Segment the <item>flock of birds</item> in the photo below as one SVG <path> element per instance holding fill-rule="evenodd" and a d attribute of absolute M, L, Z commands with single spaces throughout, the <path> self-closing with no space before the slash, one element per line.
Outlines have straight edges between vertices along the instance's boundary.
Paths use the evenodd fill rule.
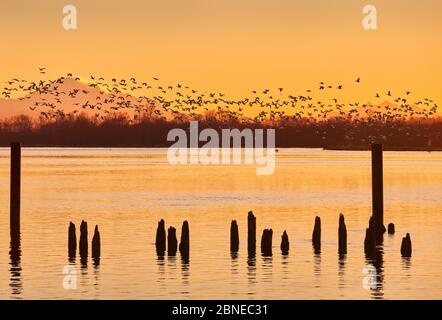
<path fill-rule="evenodd" d="M 111 79 L 107 82 L 104 78 L 91 75 L 88 79 L 82 79 L 68 72 L 65 76 L 52 80 L 29 81 L 15 78 L 6 82 L 1 94 L 3 98 L 10 99 L 15 98 L 32 101 L 28 109 L 38 113 L 40 117 L 47 119 L 57 119 L 71 117 L 86 111 L 98 119 L 105 120 L 118 113 L 130 114 L 130 122 L 148 118 L 182 121 L 211 116 L 219 120 L 235 120 L 260 122 L 271 121 L 275 124 L 295 120 L 319 121 L 338 118 L 354 121 L 389 121 L 406 120 L 412 118 L 432 118 L 437 112 L 438 106 L 436 102 L 428 98 L 413 100 L 410 90 L 400 95 L 395 95 L 390 91 L 372 95 L 380 103 L 374 104 L 355 102 L 344 102 L 335 97 L 330 100 L 314 99 L 314 93 L 329 91 L 326 96 L 332 96 L 345 89 L 343 84 L 333 85 L 319 81 L 317 88 L 305 90 L 302 94 L 286 94 L 284 88 L 253 90 L 244 98 L 236 99 L 227 98 L 223 92 L 201 92 L 184 84 L 163 85 L 158 77 L 154 77 L 148 82 L 135 79 Z M 40 76 L 46 75 L 46 68 L 42 67 L 38 69 Z M 361 84 L 361 78 L 357 78 L 351 85 L 357 86 Z M 66 104 L 70 104 L 74 110 L 65 111 Z M 70 80 L 71 86 L 64 85 Z M 390 103 L 381 103 L 387 99 Z"/>

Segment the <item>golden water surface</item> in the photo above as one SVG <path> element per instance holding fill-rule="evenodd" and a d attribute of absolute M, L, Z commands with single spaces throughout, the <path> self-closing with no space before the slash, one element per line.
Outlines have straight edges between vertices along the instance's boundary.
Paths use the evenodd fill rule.
<path fill-rule="evenodd" d="M 257 177 L 255 165 L 171 165 L 167 163 L 166 149 L 101 149 L 23 148 L 22 169 L 21 256 L 12 262 L 9 252 L 9 149 L 2 148 L 0 156 L 0 298 L 55 299 L 274 299 L 442 299 L 442 281 L 440 273 L 442 265 L 442 153 L 406 152 L 384 152 L 384 169 L 385 224 L 395 222 L 397 234 L 384 236 L 383 254 L 374 286 L 364 288 L 364 268 L 372 262 L 364 256 L 363 242 L 371 208 L 371 182 L 370 153 L 361 151 L 325 151 L 317 149 L 280 149 L 277 154 L 275 174 Z M 70 263 L 67 257 L 67 231 L 70 220 L 77 225 L 77 239 L 82 218 L 88 222 L 90 240 L 95 224 L 99 225 L 102 246 L 100 265 L 95 267 L 91 260 L 83 267 L 78 259 Z M 190 225 L 190 262 L 185 264 L 180 257 L 157 259 L 154 242 L 157 221 L 165 218 L 166 226 L 175 226 L 180 237 L 182 222 L 187 219 Z M 257 218 L 257 250 L 263 228 L 273 228 L 273 256 L 248 259 L 246 244 L 247 213 L 251 209 Z M 340 259 L 337 252 L 337 233 L 339 212 L 345 215 L 348 232 L 348 254 Z M 316 214 L 322 219 L 322 250 L 320 255 L 314 255 L 311 244 L 311 234 Z M 231 258 L 229 241 L 230 223 L 233 218 L 238 220 L 240 235 L 240 250 L 238 256 Z M 69 262 L 77 272 L 77 289 L 67 291 L 63 286 L 63 269 Z M 400 253 L 401 238 L 408 232 L 412 235 L 413 255 L 411 259 L 402 259 Z M 286 229 L 290 240 L 290 253 L 288 257 L 282 256 L 279 249 L 281 234 Z"/>

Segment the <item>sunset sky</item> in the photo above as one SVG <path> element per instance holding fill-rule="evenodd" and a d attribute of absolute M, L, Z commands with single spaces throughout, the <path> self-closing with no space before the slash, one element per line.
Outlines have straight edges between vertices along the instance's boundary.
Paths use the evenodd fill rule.
<path fill-rule="evenodd" d="M 397 96 L 408 90 L 417 98 L 428 97 L 442 102 L 441 78 L 442 64 L 442 0 L 402 0 L 374 1 L 344 0 L 335 1 L 317 0 L 132 0 L 125 1 L 107 0 L 88 1 L 84 0 L 66 1 L 2 0 L 0 4 L 0 34 L 3 44 L 0 54 L 1 82 L 14 77 L 33 79 L 38 76 L 38 66 L 48 67 L 48 78 L 54 78 L 70 72 L 85 78 L 92 74 L 109 78 L 135 77 L 141 80 L 148 80 L 157 75 L 164 84 L 184 83 L 203 90 L 220 90 L 233 95 L 241 95 L 255 89 L 284 87 L 288 91 L 303 93 L 307 89 L 316 89 L 320 80 L 334 85 L 343 84 L 345 89 L 339 97 L 350 100 L 373 101 L 375 93 L 390 90 Z M 62 28 L 62 7 L 68 4 L 76 5 L 78 10 L 78 31 L 67 31 Z M 378 31 L 369 31 L 362 29 L 362 7 L 367 4 L 376 5 L 378 12 Z M 361 86 L 354 86 L 356 77 L 362 78 Z"/>

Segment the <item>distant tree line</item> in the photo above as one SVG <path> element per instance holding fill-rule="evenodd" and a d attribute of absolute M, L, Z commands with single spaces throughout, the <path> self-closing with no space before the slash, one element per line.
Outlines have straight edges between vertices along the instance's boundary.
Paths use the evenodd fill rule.
<path fill-rule="evenodd" d="M 256 122 L 252 120 L 222 119 L 201 116 L 193 120 L 199 120 L 199 130 L 206 128 L 212 128 L 216 130 L 237 128 L 241 130 L 245 128 L 276 128 L 276 147 L 285 147 L 344 149 L 368 149 L 371 143 L 380 142 L 384 144 L 385 149 L 396 150 L 442 150 L 442 119 L 416 119 L 396 121 L 362 120 L 350 120 L 339 118 L 317 121 L 309 119 L 287 119 L 276 121 Z M 22 115 L 11 118 L 0 120 L 0 146 L 7 146 L 14 141 L 21 142 L 23 146 L 65 147 L 169 147 L 173 142 L 167 142 L 168 131 L 175 128 L 189 129 L 189 119 L 180 121 L 170 121 L 163 119 L 144 118 L 137 121 L 130 120 L 129 116 L 119 113 L 100 120 L 85 114 L 48 120 L 41 118 L 37 119 Z"/>

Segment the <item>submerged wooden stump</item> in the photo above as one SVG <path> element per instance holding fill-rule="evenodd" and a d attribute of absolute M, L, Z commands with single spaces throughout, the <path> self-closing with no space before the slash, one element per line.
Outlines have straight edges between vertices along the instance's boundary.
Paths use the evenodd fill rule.
<path fill-rule="evenodd" d="M 393 223 L 389 223 L 388 226 L 388 234 L 394 234 L 395 232 L 395 225 Z"/>
<path fill-rule="evenodd" d="M 321 222 L 320 217 L 316 216 L 315 218 L 315 222 L 314 229 L 312 235 L 312 243 L 314 248 L 315 254 L 316 254 L 320 253 L 321 245 Z"/>
<path fill-rule="evenodd" d="M 189 257 L 190 242 L 189 237 L 189 226 L 188 221 L 184 221 L 182 227 L 181 238 L 179 246 L 179 250 L 183 258 L 183 259 L 187 260 Z"/>
<path fill-rule="evenodd" d="M 289 239 L 286 231 L 284 231 L 282 237 L 281 244 L 280 248 L 283 255 L 288 255 L 289 251 Z"/>
<path fill-rule="evenodd" d="M 77 245 L 76 234 L 76 228 L 74 223 L 70 222 L 68 230 L 68 257 L 71 259 L 75 258 L 76 254 Z"/>
<path fill-rule="evenodd" d="M 364 241 L 364 251 L 367 256 L 372 257 L 375 255 L 376 251 L 376 233 L 374 225 L 374 220 L 371 216 L 369 222 L 369 226 L 366 230 L 366 235 Z"/>
<path fill-rule="evenodd" d="M 168 249 L 167 247 L 168 256 L 175 256 L 177 251 L 177 244 L 176 229 L 173 227 L 169 227 L 168 231 L 167 240 L 168 244 L 167 242 Z"/>
<path fill-rule="evenodd" d="M 248 214 L 248 252 L 249 256 L 254 256 L 256 253 L 256 217 L 254 216 L 252 211 L 251 210 Z"/>
<path fill-rule="evenodd" d="M 340 214 L 339 219 L 338 238 L 339 242 L 338 246 L 338 250 L 339 254 L 346 254 L 347 252 L 347 231 L 345 223 L 345 219 L 343 214 Z"/>
<path fill-rule="evenodd" d="M 95 260 L 100 258 L 101 252 L 101 247 L 100 234 L 98 229 L 98 225 L 95 226 L 94 234 L 92 240 L 92 258 L 95 259 Z"/>
<path fill-rule="evenodd" d="M 272 240 L 273 230 L 271 229 L 264 229 L 263 232 L 261 240 L 261 251 L 263 256 L 272 256 Z"/>
<path fill-rule="evenodd" d="M 405 235 L 407 236 L 402 239 L 401 250 L 401 255 L 404 257 L 411 257 L 412 253 L 412 247 L 411 238 L 409 233 L 408 233 Z"/>
<path fill-rule="evenodd" d="M 236 220 L 232 220 L 231 224 L 230 235 L 230 251 L 233 253 L 235 253 L 239 251 L 239 234 L 238 225 Z"/>
<path fill-rule="evenodd" d="M 88 251 L 88 233 L 87 222 L 84 221 L 84 219 L 81 223 L 80 227 L 80 231 L 79 250 L 81 259 L 86 259 L 87 261 Z"/>
<path fill-rule="evenodd" d="M 166 238 L 165 223 L 163 219 L 161 219 L 158 223 L 158 225 L 156 233 L 156 243 L 155 241 L 157 254 L 160 256 L 164 256 L 166 249 Z"/>

